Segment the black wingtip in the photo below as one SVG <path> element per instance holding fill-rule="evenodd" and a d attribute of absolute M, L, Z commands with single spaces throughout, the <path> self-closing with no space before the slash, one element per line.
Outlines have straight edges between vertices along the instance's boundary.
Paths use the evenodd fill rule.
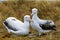
<path fill-rule="evenodd" d="M 9 24 L 5 21 L 2 23 L 5 24 L 7 26 Z"/>
<path fill-rule="evenodd" d="M 56 26 L 55 25 L 51 26 L 41 25 L 43 26 L 39 26 L 44 30 L 55 30 L 56 32 Z"/>

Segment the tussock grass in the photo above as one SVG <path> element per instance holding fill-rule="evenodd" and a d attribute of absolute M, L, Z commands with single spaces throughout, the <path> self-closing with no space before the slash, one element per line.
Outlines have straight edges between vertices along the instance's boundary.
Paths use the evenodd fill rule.
<path fill-rule="evenodd" d="M 49 2 L 51 1 L 39 1 L 41 2 L 37 1 L 38 2 L 34 1 L 23 1 L 19 0 L 17 1 L 12 1 L 4 2 L 0 2 L 0 40 L 60 40 L 60 30 L 59 32 L 60 28 L 60 20 L 59 22 L 60 18 L 60 2 L 58 1 L 51 2 L 53 1 Z M 33 8 L 37 8 L 38 10 L 38 14 L 39 18 L 44 19 L 53 20 L 55 23 L 57 27 L 57 31 L 55 33 L 57 34 L 54 34 L 54 32 L 49 33 L 46 35 L 39 37 L 38 36 L 36 37 L 31 38 L 27 36 L 22 36 L 10 35 L 10 38 L 9 36 L 5 36 L 8 34 L 6 28 L 2 25 L 4 24 L 2 24 L 5 19 L 11 16 L 15 17 L 20 20 L 23 21 L 23 17 L 26 15 L 30 15 L 31 13 L 31 9 Z M 31 29 L 32 34 L 33 33 L 37 33 L 37 32 Z"/>

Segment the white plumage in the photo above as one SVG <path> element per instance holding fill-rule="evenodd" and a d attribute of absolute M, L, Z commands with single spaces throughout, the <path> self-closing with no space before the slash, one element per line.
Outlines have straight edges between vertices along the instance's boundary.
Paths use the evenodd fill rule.
<path fill-rule="evenodd" d="M 55 30 L 55 25 L 53 21 L 51 20 L 45 20 L 39 19 L 38 15 L 37 17 L 37 11 L 39 11 L 35 8 L 32 9 L 32 14 L 30 15 L 34 15 L 32 17 L 33 22 L 31 22 L 31 24 L 32 28 L 38 31 L 40 36 L 42 33 L 49 32 L 52 30 Z"/>
<path fill-rule="evenodd" d="M 19 35 L 25 35 L 29 34 L 29 25 L 30 17 L 31 16 L 27 15 L 25 16 L 24 17 L 24 23 L 17 19 L 13 17 L 10 17 L 5 20 L 3 24 L 4 24 L 4 25 L 8 31 L 9 33 L 13 33 Z"/>

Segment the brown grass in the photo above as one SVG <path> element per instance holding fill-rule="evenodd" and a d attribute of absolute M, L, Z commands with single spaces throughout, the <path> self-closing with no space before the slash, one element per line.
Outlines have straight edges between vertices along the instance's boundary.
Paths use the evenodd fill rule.
<path fill-rule="evenodd" d="M 55 2 L 50 1 L 52 2 L 48 1 L 23 1 L 19 0 L 21 1 L 17 0 L 19 1 L 12 1 L 4 2 L 0 2 L 0 40 L 60 40 L 60 2 L 58 1 L 53 1 Z M 57 31 L 55 33 L 54 31 L 49 33 L 46 35 L 38 37 L 37 35 L 37 37 L 33 37 L 31 38 L 27 36 L 21 36 L 11 35 L 9 36 L 6 29 L 3 25 L 4 24 L 2 24 L 5 19 L 11 16 L 15 17 L 20 20 L 23 21 L 23 19 L 24 15 L 28 15 L 26 14 L 30 15 L 31 14 L 31 10 L 32 8 L 36 8 L 40 11 L 38 11 L 38 15 L 41 19 L 45 19 L 52 20 L 54 21 L 57 27 Z M 32 34 L 33 33 L 37 33 L 37 32 L 31 29 Z"/>

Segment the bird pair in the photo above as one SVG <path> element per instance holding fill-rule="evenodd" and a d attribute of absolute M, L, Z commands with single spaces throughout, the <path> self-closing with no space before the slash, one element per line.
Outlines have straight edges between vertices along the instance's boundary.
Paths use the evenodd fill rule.
<path fill-rule="evenodd" d="M 39 32 L 39 35 L 42 35 L 44 33 L 49 32 L 53 30 L 56 30 L 56 27 L 53 21 L 51 20 L 45 20 L 39 19 L 39 17 L 37 15 L 38 9 L 34 8 L 32 10 L 32 14 L 31 14 L 32 16 L 32 20 L 31 20 L 29 15 L 25 15 L 24 18 L 24 22 L 22 22 L 19 20 L 13 17 L 10 17 L 5 20 L 3 24 L 6 28 L 8 31 L 8 33 L 13 33 L 19 35 L 28 35 L 30 31 L 29 27 L 31 24 L 31 27 Z"/>

